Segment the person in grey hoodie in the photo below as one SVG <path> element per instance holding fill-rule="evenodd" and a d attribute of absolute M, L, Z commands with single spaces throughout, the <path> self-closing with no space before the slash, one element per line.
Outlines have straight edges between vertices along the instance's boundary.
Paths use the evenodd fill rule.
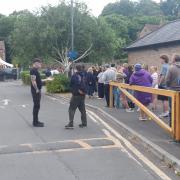
<path fill-rule="evenodd" d="M 176 91 L 180 91 L 180 55 L 175 55 L 174 60 L 174 62 L 170 67 L 166 77 L 166 85 L 168 89 Z"/>
<path fill-rule="evenodd" d="M 174 58 L 173 63 L 170 67 L 165 80 L 167 88 L 170 90 L 179 91 L 180 93 L 180 55 L 175 55 Z M 169 115 L 170 119 L 169 125 L 171 126 L 171 113 L 172 101 L 170 97 L 169 99 L 169 103 L 170 111 Z"/>
<path fill-rule="evenodd" d="M 110 100 L 109 98 L 110 88 L 110 84 L 109 86 L 110 81 L 115 81 L 116 79 L 116 75 L 115 68 L 112 69 L 109 64 L 106 64 L 105 67 L 106 67 L 106 71 L 103 73 L 102 80 L 104 83 L 104 90 L 106 102 L 107 103 L 106 107 L 109 107 Z"/>

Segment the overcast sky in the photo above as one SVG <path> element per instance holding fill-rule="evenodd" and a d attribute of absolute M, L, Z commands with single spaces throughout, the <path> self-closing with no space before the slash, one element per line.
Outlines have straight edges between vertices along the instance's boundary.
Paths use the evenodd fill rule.
<path fill-rule="evenodd" d="M 17 11 L 25 9 L 34 10 L 38 9 L 39 7 L 43 5 L 44 6 L 48 4 L 55 5 L 57 5 L 59 1 L 60 0 L 0 0 L 1 3 L 0 8 L 0 13 L 3 14 L 7 15 L 11 13 L 16 10 Z M 88 5 L 88 8 L 92 10 L 93 11 L 91 11 L 93 15 L 98 16 L 101 12 L 104 6 L 109 3 L 117 1 L 115 0 L 78 0 L 84 2 Z M 158 2 L 160 0 L 154 0 Z"/>

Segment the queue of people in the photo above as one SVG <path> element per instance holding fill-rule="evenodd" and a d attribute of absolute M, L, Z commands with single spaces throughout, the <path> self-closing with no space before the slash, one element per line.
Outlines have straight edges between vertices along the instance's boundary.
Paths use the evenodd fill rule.
<path fill-rule="evenodd" d="M 171 64 L 168 55 L 161 55 L 160 58 L 161 63 L 161 67 L 158 72 L 158 67 L 154 66 L 148 67 L 148 65 L 138 63 L 134 65 L 130 65 L 126 63 L 121 65 L 115 66 L 115 64 L 106 64 L 103 66 L 97 68 L 95 67 L 90 67 L 87 71 L 87 77 L 86 81 L 87 85 L 87 94 L 89 98 L 97 97 L 99 99 L 105 98 L 106 102 L 106 106 L 109 107 L 109 81 L 115 81 L 128 84 L 155 88 L 158 89 L 171 89 L 179 91 L 180 87 L 180 84 L 177 84 L 180 82 L 179 73 L 180 64 L 179 60 L 180 56 L 178 55 L 174 56 L 173 61 Z M 161 101 L 163 106 L 162 113 L 157 115 L 161 118 L 169 117 L 171 120 L 171 100 L 166 96 L 158 95 L 147 93 L 135 91 L 127 90 L 132 94 L 145 106 L 150 108 L 152 111 L 157 112 L 158 105 Z M 113 106 L 118 109 L 119 108 L 124 108 L 126 112 L 135 112 L 135 104 L 122 93 L 118 88 L 114 88 L 113 91 L 114 98 L 113 99 Z M 139 111 L 139 120 L 145 121 L 149 118 L 146 115 L 142 110 L 137 107 L 137 111 Z M 170 77 L 175 78 L 176 77 L 173 81 L 177 86 L 172 88 Z M 175 71 L 175 75 L 174 73 L 172 77 L 169 74 Z M 98 92 L 98 96 L 96 96 L 96 91 Z"/>
<path fill-rule="evenodd" d="M 90 98 L 96 97 L 99 99 L 105 98 L 106 102 L 106 106 L 109 107 L 110 101 L 109 97 L 110 91 L 110 87 L 109 83 L 112 81 L 116 81 L 121 83 L 125 83 L 130 85 L 134 85 L 163 89 L 168 89 L 176 91 L 180 91 L 180 55 L 175 55 L 171 64 L 167 55 L 160 56 L 161 64 L 161 68 L 158 72 L 158 67 L 154 66 L 149 67 L 145 65 L 138 63 L 134 65 L 130 65 L 125 63 L 116 67 L 115 64 L 106 64 L 100 67 L 90 67 L 86 70 L 85 66 L 77 65 L 75 73 L 71 77 L 70 85 L 71 89 L 72 95 L 69 108 L 69 123 L 64 127 L 67 129 L 73 128 L 73 121 L 75 112 L 77 108 L 80 110 L 82 123 L 78 127 L 87 127 L 87 122 L 85 106 L 85 99 L 86 95 Z M 169 124 L 171 127 L 171 99 L 165 96 L 158 95 L 158 96 L 150 93 L 128 90 L 132 95 L 145 106 L 148 107 L 149 106 L 153 111 L 157 111 L 158 104 L 158 100 L 162 101 L 163 107 L 163 112 L 159 116 L 160 118 L 169 117 L 170 119 Z M 33 115 L 33 125 L 38 127 L 42 127 L 45 125 L 38 120 L 38 114 L 40 107 L 40 99 L 41 83 L 39 79 L 39 75 L 37 70 L 40 66 L 40 59 L 34 59 L 33 69 L 31 71 L 31 87 L 34 104 Z M 113 106 L 118 109 L 119 108 L 124 108 L 126 112 L 135 112 L 135 104 L 122 93 L 119 88 L 115 87 L 113 90 L 114 99 L 113 97 Z M 142 110 L 137 107 L 137 111 L 139 111 L 139 120 L 144 121 L 148 119 L 146 115 Z"/>

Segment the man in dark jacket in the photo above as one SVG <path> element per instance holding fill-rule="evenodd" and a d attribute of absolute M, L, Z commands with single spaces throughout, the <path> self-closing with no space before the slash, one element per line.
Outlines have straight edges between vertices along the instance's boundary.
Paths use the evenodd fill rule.
<path fill-rule="evenodd" d="M 78 65 L 76 67 L 77 72 L 71 77 L 70 86 L 72 94 L 71 101 L 70 99 L 69 114 L 69 123 L 64 127 L 67 129 L 72 129 L 74 128 L 73 123 L 75 113 L 77 108 L 78 108 L 81 113 L 81 119 L 82 123 L 78 126 L 82 128 L 87 126 L 87 120 L 85 106 L 85 100 L 86 88 L 83 75 L 82 75 L 81 71 L 81 67 L 82 66 Z"/>

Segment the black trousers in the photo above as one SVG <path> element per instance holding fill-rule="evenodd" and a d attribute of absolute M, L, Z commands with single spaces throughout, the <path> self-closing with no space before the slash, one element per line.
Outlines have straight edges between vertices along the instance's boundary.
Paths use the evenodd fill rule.
<path fill-rule="evenodd" d="M 41 94 L 41 92 L 37 93 L 33 90 L 31 90 L 33 101 L 34 105 L 33 106 L 33 123 L 37 123 L 39 121 L 38 116 L 38 115 L 40 108 Z"/>
<path fill-rule="evenodd" d="M 98 83 L 98 97 L 100 98 L 104 98 L 104 83 Z"/>
<path fill-rule="evenodd" d="M 109 98 L 110 88 L 109 84 L 104 84 L 104 92 L 107 105 L 108 107 L 109 105 Z"/>
<path fill-rule="evenodd" d="M 85 106 L 85 96 L 76 96 L 72 95 L 70 102 L 69 111 L 69 120 L 71 125 L 73 125 L 74 116 L 77 108 L 78 108 L 81 114 L 81 120 L 83 125 L 87 125 L 87 120 Z"/>

